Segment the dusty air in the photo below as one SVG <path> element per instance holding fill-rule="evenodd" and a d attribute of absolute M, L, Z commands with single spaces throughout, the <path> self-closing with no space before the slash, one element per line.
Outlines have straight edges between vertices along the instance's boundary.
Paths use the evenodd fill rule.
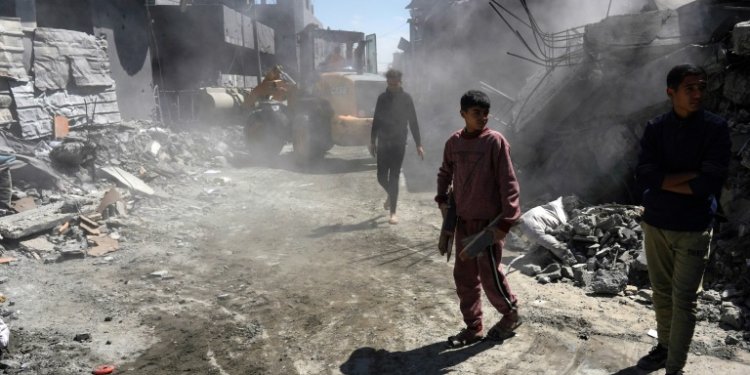
<path fill-rule="evenodd" d="M 377 1 L 289 0 L 0 0 L 0 374 L 197 374 L 239 375 L 282 374 L 588 374 L 749 374 L 750 368 L 750 2 L 722 0 L 391 0 Z"/>

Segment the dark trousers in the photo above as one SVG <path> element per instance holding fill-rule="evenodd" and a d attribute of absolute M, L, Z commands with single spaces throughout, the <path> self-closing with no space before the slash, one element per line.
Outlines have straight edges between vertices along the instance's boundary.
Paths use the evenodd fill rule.
<path fill-rule="evenodd" d="M 405 143 L 399 142 L 393 143 L 383 142 L 379 142 L 377 149 L 377 178 L 379 183 L 388 194 L 390 205 L 390 213 L 393 214 L 396 212 L 399 189 L 399 177 L 405 153 Z"/>
<path fill-rule="evenodd" d="M 491 305 L 503 315 L 509 314 L 517 302 L 516 295 L 512 292 L 504 273 L 501 261 L 504 241 L 498 241 L 475 258 L 463 260 L 456 255 L 453 273 L 456 289 L 460 303 L 460 309 L 467 327 L 478 331 L 483 329 L 482 317 L 481 296 L 482 289 Z M 489 222 L 485 220 L 464 220 L 459 217 L 456 233 L 456 254 L 460 253 L 463 248 L 462 243 L 463 239 L 482 231 Z"/>

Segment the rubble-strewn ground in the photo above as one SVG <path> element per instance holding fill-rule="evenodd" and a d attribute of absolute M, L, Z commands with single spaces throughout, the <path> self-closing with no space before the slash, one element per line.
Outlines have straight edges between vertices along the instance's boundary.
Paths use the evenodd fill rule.
<path fill-rule="evenodd" d="M 509 280 L 522 301 L 526 321 L 515 338 L 496 346 L 483 343 L 462 349 L 448 351 L 443 341 L 462 327 L 449 266 L 436 252 L 438 216 L 430 193 L 403 193 L 400 203 L 401 225 L 389 226 L 382 207 L 383 194 L 375 181 L 373 162 L 362 148 L 334 148 L 325 161 L 304 171 L 286 164 L 288 154 L 272 166 L 245 165 L 238 168 L 222 168 L 220 174 L 197 174 L 169 186 L 169 195 L 140 200 L 121 230 L 121 250 L 103 257 L 44 264 L 28 257 L 0 269 L 7 281 L 0 288 L 8 300 L 0 306 L 12 333 L 10 353 L 4 356 L 5 374 L 85 374 L 98 364 L 115 364 L 118 374 L 446 374 L 640 374 L 630 366 L 656 342 L 646 332 L 656 327 L 651 309 L 626 296 L 594 297 L 568 283 L 538 284 L 535 279 L 513 271 Z M 700 322 L 687 369 L 690 374 L 749 374 L 750 354 L 738 344 L 726 345 L 727 332 L 712 323 Z M 486 313 L 488 324 L 499 318 L 492 310 Z M 79 334 L 90 334 L 90 339 L 73 340 Z M 519 254 L 508 252 L 505 263 Z"/>

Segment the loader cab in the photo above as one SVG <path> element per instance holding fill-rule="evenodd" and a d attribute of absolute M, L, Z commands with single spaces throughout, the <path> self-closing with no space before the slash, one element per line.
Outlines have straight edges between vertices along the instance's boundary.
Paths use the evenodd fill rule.
<path fill-rule="evenodd" d="M 312 25 L 298 33 L 298 38 L 300 58 L 300 77 L 305 87 L 310 88 L 315 85 L 322 74 L 334 72 L 362 74 L 366 73 L 377 74 L 377 67 L 376 38 L 374 34 L 365 36 L 362 32 L 339 30 L 320 29 Z"/>
<path fill-rule="evenodd" d="M 337 115 L 357 117 L 360 118 L 372 118 L 374 114 L 376 101 L 379 95 L 385 91 L 386 87 L 386 79 L 380 75 L 367 73 L 363 74 L 358 74 L 354 72 L 329 72 L 327 73 L 322 73 L 316 85 L 315 90 L 315 95 L 328 100 Z"/>

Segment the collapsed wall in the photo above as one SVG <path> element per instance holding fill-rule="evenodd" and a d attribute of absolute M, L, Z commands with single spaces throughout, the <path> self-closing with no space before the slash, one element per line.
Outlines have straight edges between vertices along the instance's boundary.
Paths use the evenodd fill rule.
<path fill-rule="evenodd" d="M 36 28 L 33 39 L 33 75 L 27 75 L 23 65 L 23 35 L 20 20 L 4 17 L 0 22 L 0 34 L 4 42 L 0 46 L 0 65 L 10 68 L 0 70 L 0 124 L 17 125 L 19 135 L 24 139 L 39 139 L 53 134 L 55 116 L 64 116 L 71 128 L 87 125 L 105 126 L 117 124 L 121 121 L 114 81 L 111 76 L 106 40 L 83 32 L 49 28 Z"/>
<path fill-rule="evenodd" d="M 750 22 L 750 7 L 711 2 L 692 2 L 675 10 L 665 9 L 609 18 L 587 27 L 583 40 L 583 57 L 579 63 L 542 70 L 530 79 L 513 109 L 513 132 L 510 136 L 526 203 L 545 202 L 560 195 L 575 194 L 591 203 L 616 202 L 638 203 L 639 197 L 631 187 L 640 139 L 647 120 L 671 109 L 666 94 L 666 74 L 672 66 L 688 62 L 704 67 L 709 75 L 705 108 L 728 119 L 732 140 L 732 158 L 729 178 L 722 193 L 723 221 L 715 232 L 710 263 L 704 278 L 705 292 L 701 298 L 699 319 L 718 322 L 731 329 L 750 330 L 750 263 L 746 251 L 750 243 Z M 578 265 L 569 270 L 548 259 L 536 260 L 537 268 L 519 264 L 524 270 L 546 283 L 549 271 L 557 272 L 582 286 L 597 291 L 593 281 L 602 277 L 616 293 L 624 292 L 626 284 L 647 288 L 648 280 L 643 278 L 645 271 L 640 229 L 633 218 L 620 212 L 601 215 L 603 205 L 587 209 L 600 215 L 584 214 L 552 232 L 579 256 Z M 607 229 L 613 220 L 619 223 L 614 233 Z"/>
<path fill-rule="evenodd" d="M 561 195 L 575 193 L 594 203 L 614 201 L 636 202 L 637 198 L 632 195 L 632 171 L 636 161 L 638 142 L 646 121 L 669 109 L 665 79 L 667 71 L 676 64 L 688 62 L 703 66 L 721 64 L 725 60 L 726 36 L 735 19 L 744 15 L 750 19 L 750 12 L 702 2 L 694 2 L 675 10 L 667 9 L 610 17 L 601 22 L 585 26 L 579 62 L 543 69 L 531 77 L 513 108 L 511 141 L 514 146 L 514 162 L 518 162 L 526 199 L 545 199 Z"/>

